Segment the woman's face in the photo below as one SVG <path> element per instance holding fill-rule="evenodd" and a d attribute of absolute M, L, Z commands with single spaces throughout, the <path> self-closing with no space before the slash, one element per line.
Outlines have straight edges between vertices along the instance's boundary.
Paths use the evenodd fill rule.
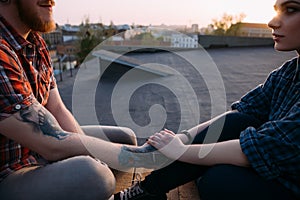
<path fill-rule="evenodd" d="M 268 23 L 269 27 L 273 29 L 273 38 L 275 42 L 275 49 L 281 51 L 287 51 L 296 50 L 300 54 L 300 0 L 277 0 L 274 6 L 274 8 L 277 14 L 272 20 Z"/>

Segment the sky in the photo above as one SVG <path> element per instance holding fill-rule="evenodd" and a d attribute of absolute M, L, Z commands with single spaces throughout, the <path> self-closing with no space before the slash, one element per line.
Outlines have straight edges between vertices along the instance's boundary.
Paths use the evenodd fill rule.
<path fill-rule="evenodd" d="M 54 17 L 57 23 L 61 25 L 67 23 L 75 25 L 79 24 L 88 18 L 90 22 L 96 23 L 100 22 L 104 24 L 109 24 L 112 22 L 116 25 L 125 24 L 134 25 L 159 25 L 163 24 L 168 25 L 184 25 L 199 24 L 199 27 L 205 27 L 212 22 L 212 19 L 220 19 L 224 13 L 232 15 L 237 15 L 243 12 L 246 16 L 243 22 L 266 23 L 274 16 L 273 6 L 276 0 L 87 0 L 83 1 L 75 0 L 56 0 L 56 5 L 54 9 Z"/>

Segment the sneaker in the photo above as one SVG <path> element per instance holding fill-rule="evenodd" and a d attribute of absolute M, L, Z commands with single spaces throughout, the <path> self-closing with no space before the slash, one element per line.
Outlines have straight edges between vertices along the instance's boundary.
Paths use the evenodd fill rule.
<path fill-rule="evenodd" d="M 135 183 L 130 187 L 119 192 L 115 194 L 114 195 L 114 200 L 167 200 L 167 198 L 166 194 L 159 195 L 155 194 L 151 194 L 144 189 L 141 185 L 139 179 L 139 181 Z"/>

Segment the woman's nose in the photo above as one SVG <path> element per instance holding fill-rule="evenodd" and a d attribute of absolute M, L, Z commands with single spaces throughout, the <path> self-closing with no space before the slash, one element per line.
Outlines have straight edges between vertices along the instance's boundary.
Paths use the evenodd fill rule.
<path fill-rule="evenodd" d="M 268 26 L 273 29 L 280 27 L 280 21 L 278 16 L 273 17 L 270 21 L 269 20 Z"/>

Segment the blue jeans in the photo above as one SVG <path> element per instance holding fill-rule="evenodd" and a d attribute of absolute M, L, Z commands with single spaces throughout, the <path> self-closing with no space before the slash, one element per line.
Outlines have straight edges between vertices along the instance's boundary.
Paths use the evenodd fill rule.
<path fill-rule="evenodd" d="M 150 192 L 159 193 L 166 193 L 177 187 L 193 180 L 196 180 L 201 200 L 218 200 L 222 199 L 239 200 L 251 200 L 255 199 L 272 200 L 293 199 L 293 195 L 281 185 L 275 181 L 268 181 L 259 176 L 253 169 L 229 165 L 217 165 L 209 167 L 205 166 L 191 164 L 175 161 L 175 162 L 164 168 L 152 172 L 152 173 L 145 177 L 145 179 L 141 184 Z M 254 127 L 258 127 L 263 123 L 253 117 L 248 115 L 236 112 L 228 112 L 214 121 L 202 131 L 198 133 L 193 142 L 195 144 L 202 144 L 207 133 L 212 134 L 220 134 L 218 142 L 239 138 L 240 132 L 250 126 Z M 224 120 L 224 125 L 220 133 L 214 133 L 208 130 L 214 130 L 214 126 L 220 126 L 220 121 L 222 125 Z"/>

